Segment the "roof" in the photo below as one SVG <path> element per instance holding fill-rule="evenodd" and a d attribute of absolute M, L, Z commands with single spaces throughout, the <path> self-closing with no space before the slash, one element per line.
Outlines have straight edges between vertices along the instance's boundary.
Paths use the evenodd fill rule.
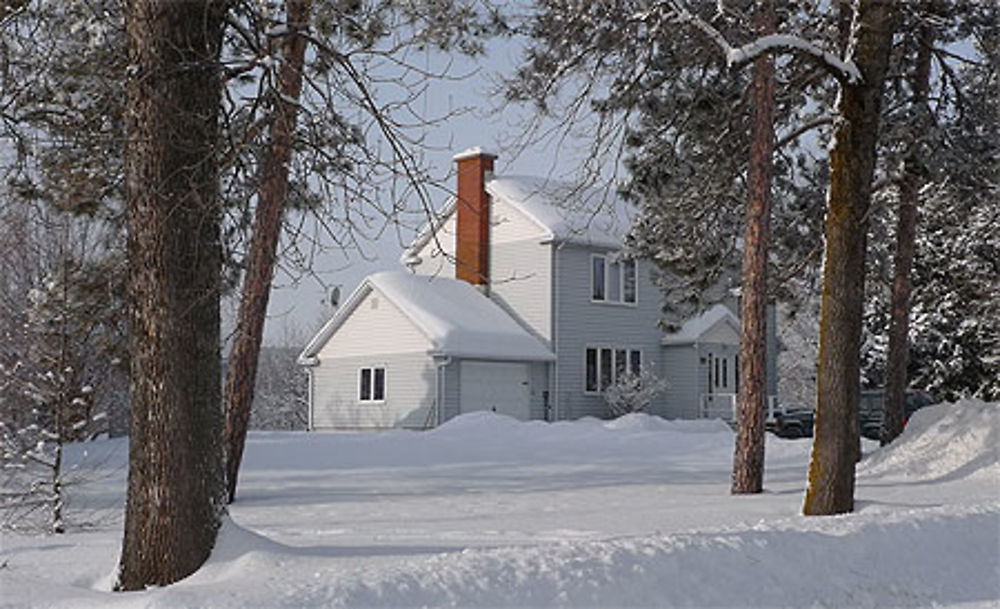
<path fill-rule="evenodd" d="M 554 360 L 555 356 L 545 345 L 516 322 L 509 314 L 467 282 L 438 276 L 417 275 L 404 271 L 386 271 L 367 276 L 333 317 L 312 339 L 298 358 L 301 365 L 314 364 L 318 353 L 368 293 L 376 289 L 396 306 L 433 344 L 430 354 L 478 359 L 529 361 Z"/>
<path fill-rule="evenodd" d="M 584 188 L 549 179 L 521 176 L 495 177 L 486 183 L 486 190 L 490 195 L 504 199 L 516 207 L 549 232 L 551 239 L 558 241 L 613 248 L 620 248 L 637 210 L 610 189 Z"/>
<path fill-rule="evenodd" d="M 637 210 L 610 189 L 584 188 L 560 181 L 530 176 L 497 176 L 486 181 L 485 190 L 493 197 L 501 198 L 519 210 L 538 225 L 545 235 L 544 240 L 616 249 L 621 247 Z M 433 220 L 420 231 L 417 237 L 400 257 L 404 264 L 422 248 L 443 225 L 455 210 L 457 198 L 451 196 L 434 215 Z"/>
<path fill-rule="evenodd" d="M 714 305 L 701 314 L 685 321 L 677 332 L 667 334 L 661 341 L 662 345 L 685 344 L 696 343 L 706 333 L 721 322 L 730 324 L 735 330 L 739 331 L 739 321 L 735 314 L 725 304 L 719 303 Z"/>

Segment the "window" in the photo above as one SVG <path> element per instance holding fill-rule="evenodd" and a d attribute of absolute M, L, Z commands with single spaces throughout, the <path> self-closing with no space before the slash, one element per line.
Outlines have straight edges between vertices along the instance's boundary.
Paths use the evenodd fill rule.
<path fill-rule="evenodd" d="M 598 386 L 598 368 L 597 349 L 593 348 L 586 349 L 585 364 L 585 392 L 597 392 Z"/>
<path fill-rule="evenodd" d="M 593 301 L 614 303 L 635 304 L 637 300 L 637 265 L 635 259 L 628 259 L 612 262 L 603 255 L 592 255 L 591 260 L 591 297 Z"/>
<path fill-rule="evenodd" d="M 596 301 L 601 301 L 605 300 L 605 283 L 606 279 L 605 258 L 602 256 L 592 256 L 592 299 Z"/>
<path fill-rule="evenodd" d="M 359 401 L 366 402 L 379 402 L 385 400 L 386 384 L 386 372 L 384 367 L 366 367 L 360 369 L 359 376 Z"/>
<path fill-rule="evenodd" d="M 608 263 L 607 292 L 607 301 L 612 302 L 621 302 L 621 264 L 617 262 Z"/>
<path fill-rule="evenodd" d="M 641 371 L 641 351 L 635 350 L 629 351 L 629 369 L 632 374 L 638 376 Z"/>
<path fill-rule="evenodd" d="M 600 388 L 602 392 L 611 385 L 613 376 L 613 360 L 612 362 L 613 353 L 611 349 L 607 348 L 602 348 L 600 351 Z"/>
<path fill-rule="evenodd" d="M 594 394 L 602 392 L 619 379 L 629 373 L 638 375 L 641 368 L 641 351 L 636 349 L 604 347 L 587 347 L 585 351 L 585 373 L 584 392 Z"/>
<path fill-rule="evenodd" d="M 635 259 L 626 259 L 622 264 L 623 302 L 633 304 L 637 301 L 637 267 Z"/>

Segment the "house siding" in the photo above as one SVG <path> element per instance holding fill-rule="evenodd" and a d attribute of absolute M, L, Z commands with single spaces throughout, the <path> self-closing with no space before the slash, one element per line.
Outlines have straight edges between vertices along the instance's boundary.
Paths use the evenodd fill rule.
<path fill-rule="evenodd" d="M 693 419 L 699 417 L 697 397 L 700 392 L 700 375 L 699 352 L 696 345 L 692 344 L 664 346 L 662 353 L 663 359 L 660 374 L 668 384 L 661 407 L 661 412 L 654 413 L 669 418 Z"/>
<path fill-rule="evenodd" d="M 539 225 L 502 199 L 494 197 L 492 209 L 490 268 L 490 296 L 537 336 L 547 343 L 551 340 L 551 245 L 540 243 L 548 235 Z"/>
<path fill-rule="evenodd" d="M 312 425 L 314 429 L 378 429 L 398 427 L 411 428 L 423 428 L 434 424 L 435 372 L 432 358 L 422 353 L 373 353 L 363 356 L 337 358 L 323 360 L 320 365 L 311 369 L 313 384 Z M 381 402 L 361 402 L 358 398 L 359 369 L 372 366 L 383 366 L 386 370 L 386 389 L 385 400 Z"/>
<path fill-rule="evenodd" d="M 443 368 L 441 375 L 443 386 L 442 392 L 443 398 L 443 405 L 441 415 L 441 421 L 442 423 L 456 416 L 460 413 L 459 407 L 460 393 L 460 360 L 452 359 Z"/>
<path fill-rule="evenodd" d="M 348 317 L 318 353 L 318 365 L 310 369 L 312 384 L 311 420 L 313 429 L 352 428 L 425 427 L 434 401 L 435 383 L 433 359 L 426 354 L 432 344 L 392 302 L 377 290 L 371 290 L 362 297 Z M 386 399 L 382 402 L 360 402 L 358 398 L 359 368 L 383 365 L 386 369 Z"/>
<path fill-rule="evenodd" d="M 457 228 L 456 220 L 457 214 L 453 212 L 439 228 L 435 238 L 429 239 L 419 250 L 415 255 L 421 261 L 410 268 L 417 274 L 426 275 L 443 276 L 449 278 L 455 278 L 455 263 Z"/>
<path fill-rule="evenodd" d="M 555 318 L 558 323 L 554 348 L 558 359 L 557 417 L 561 419 L 573 419 L 585 416 L 607 417 L 607 408 L 601 396 L 584 392 L 585 370 L 584 360 L 586 347 L 610 346 L 641 350 L 643 362 L 655 371 L 662 370 L 660 340 L 662 335 L 658 328 L 660 295 L 651 278 L 649 262 L 639 260 L 637 276 L 637 304 L 631 305 L 592 302 L 590 274 L 592 253 L 611 253 L 605 250 L 563 243 L 555 254 L 555 279 L 557 309 Z M 661 395 L 647 410 L 658 414 L 664 410 L 665 399 Z"/>
<path fill-rule="evenodd" d="M 433 347 L 432 343 L 393 303 L 377 290 L 369 290 L 355 306 L 353 310 L 318 353 L 318 358 L 322 363 L 325 359 L 367 355 L 374 353 L 427 352 Z"/>

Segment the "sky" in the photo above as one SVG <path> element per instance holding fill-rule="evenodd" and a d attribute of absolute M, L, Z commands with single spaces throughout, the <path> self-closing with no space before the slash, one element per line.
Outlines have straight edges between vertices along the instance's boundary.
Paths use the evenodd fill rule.
<path fill-rule="evenodd" d="M 498 75 L 512 72 L 519 65 L 521 46 L 517 41 L 508 39 L 490 43 L 484 56 L 473 59 L 429 54 L 418 60 L 430 67 L 452 60 L 451 74 L 468 76 L 460 80 L 435 82 L 428 87 L 421 102 L 430 115 L 436 108 L 453 109 L 468 107 L 468 111 L 422 131 L 429 145 L 423 152 L 431 174 L 451 184 L 452 156 L 471 147 L 480 147 L 497 155 L 496 173 L 541 176 L 557 179 L 571 179 L 583 156 L 581 144 L 571 139 L 558 141 L 544 140 L 518 151 L 513 143 L 522 131 L 521 123 L 534 112 L 531 107 L 510 107 L 500 110 L 492 91 Z M 338 286 L 342 303 L 367 275 L 382 270 L 404 269 L 398 260 L 409 235 L 390 230 L 367 246 L 364 255 L 327 251 L 315 260 L 311 276 L 296 278 L 279 271 L 276 276 L 265 328 L 265 344 L 280 346 L 302 347 L 334 310 L 328 303 L 331 286 Z M 437 209 L 445 203 L 446 193 L 431 190 L 432 206 Z M 230 303 L 228 314 L 234 316 L 234 304 Z"/>

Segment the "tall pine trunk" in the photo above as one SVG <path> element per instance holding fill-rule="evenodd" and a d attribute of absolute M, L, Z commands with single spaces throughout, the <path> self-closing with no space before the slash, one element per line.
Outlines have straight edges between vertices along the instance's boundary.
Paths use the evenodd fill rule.
<path fill-rule="evenodd" d="M 216 151 L 221 85 L 219 60 L 225 1 L 130 0 L 126 9 L 129 61 L 126 108 L 126 176 L 131 378 L 130 464 L 124 536 L 116 589 L 133 590 L 175 582 L 197 570 L 212 552 L 223 511 L 222 414 L 220 388 L 220 214 Z"/>
<path fill-rule="evenodd" d="M 934 28 L 926 22 L 920 29 L 918 37 L 918 53 L 912 82 L 913 90 L 913 106 L 916 117 L 910 131 L 910 149 L 904 163 L 904 174 L 902 180 L 896 234 L 896 242 L 887 364 L 887 383 L 880 438 L 880 444 L 885 445 L 893 441 L 903 430 L 905 414 L 905 394 L 907 386 L 907 368 L 909 357 L 909 316 L 911 285 L 911 273 L 914 259 L 917 218 L 917 209 L 922 181 L 923 166 L 919 141 L 927 114 L 926 105 L 928 92 Z"/>
<path fill-rule="evenodd" d="M 741 332 L 739 361 L 738 426 L 735 444 L 731 492 L 735 494 L 758 493 L 763 490 L 766 396 L 766 320 L 767 290 L 766 273 L 769 242 L 770 194 L 774 140 L 773 122 L 775 87 L 773 58 L 765 54 L 755 61 L 753 72 L 753 114 L 748 175 L 749 194 L 743 245 L 741 305 Z M 761 0 L 756 8 L 755 23 L 758 36 L 764 36 L 775 32 L 775 16 L 771 0 Z"/>
<path fill-rule="evenodd" d="M 895 4 L 889 0 L 859 0 L 855 9 L 851 58 L 864 78 L 857 84 L 842 82 L 836 106 L 837 111 L 830 154 L 830 180 L 826 216 L 815 432 L 803 512 L 807 515 L 835 514 L 853 511 L 855 467 L 859 454 L 858 408 L 860 388 L 860 355 L 867 227 L 883 88 L 895 24 Z"/>
<path fill-rule="evenodd" d="M 226 383 L 226 406 L 225 429 L 227 496 L 229 503 L 235 499 L 238 475 L 244 449 L 254 390 L 258 361 L 288 189 L 289 164 L 292 156 L 294 134 L 302 83 L 306 38 L 298 34 L 308 29 L 310 0 L 286 0 L 286 13 L 289 27 L 282 44 L 283 63 L 279 72 L 277 91 L 273 93 L 273 114 L 270 125 L 268 148 L 264 159 L 246 271 L 243 284 L 233 347 L 230 355 Z"/>

